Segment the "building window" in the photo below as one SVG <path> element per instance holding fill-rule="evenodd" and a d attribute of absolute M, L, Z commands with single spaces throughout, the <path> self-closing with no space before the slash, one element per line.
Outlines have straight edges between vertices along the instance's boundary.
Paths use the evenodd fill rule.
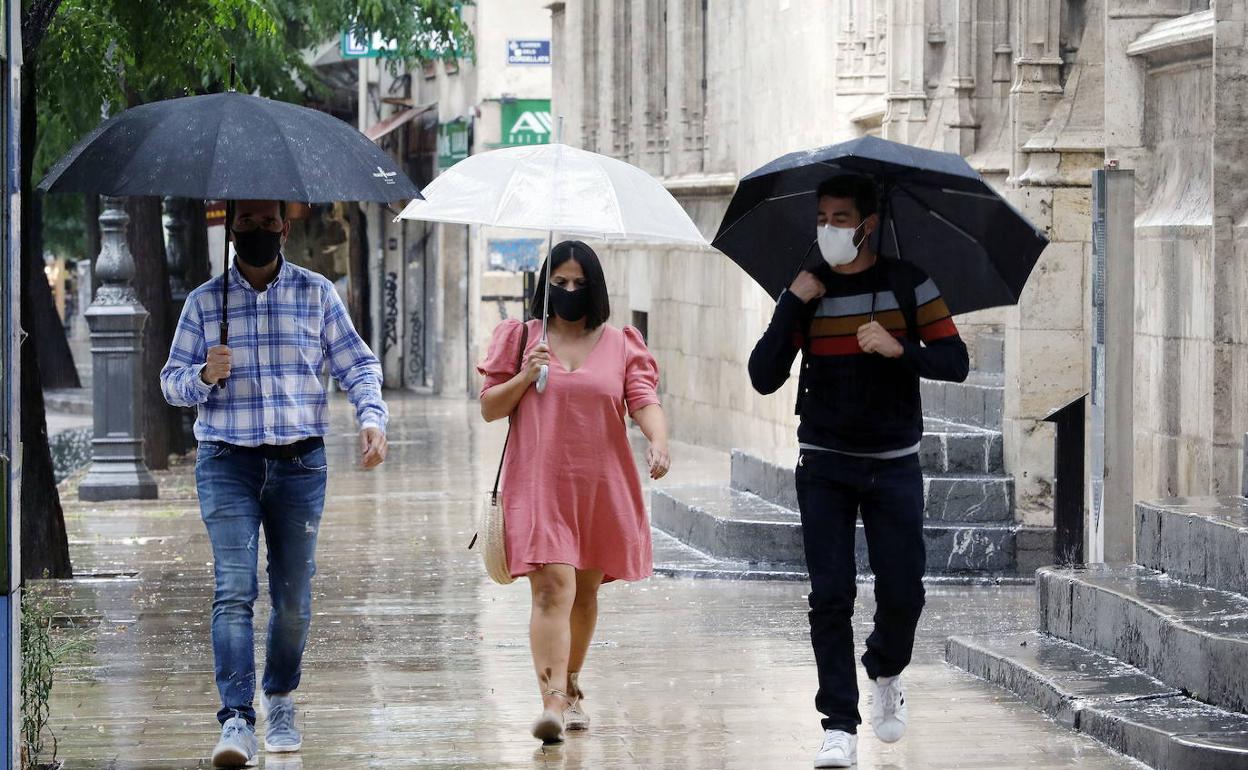
<path fill-rule="evenodd" d="M 632 313 L 632 325 L 641 333 L 643 340 L 648 341 L 648 313 L 643 311 L 638 311 L 634 310 Z"/>

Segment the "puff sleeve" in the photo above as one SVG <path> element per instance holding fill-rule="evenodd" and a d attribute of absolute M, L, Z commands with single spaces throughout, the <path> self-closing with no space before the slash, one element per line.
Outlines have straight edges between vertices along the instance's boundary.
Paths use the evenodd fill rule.
<path fill-rule="evenodd" d="M 659 381 L 658 364 L 648 349 L 640 332 L 632 326 L 627 326 L 623 329 L 625 340 L 625 398 L 628 411 L 630 415 L 648 406 L 661 403 L 657 393 Z"/>
<path fill-rule="evenodd" d="M 524 326 L 519 320 L 509 319 L 500 323 L 494 330 L 486 357 L 477 367 L 477 371 L 483 378 L 481 394 L 498 385 L 506 382 L 517 374 L 517 365 Z"/>

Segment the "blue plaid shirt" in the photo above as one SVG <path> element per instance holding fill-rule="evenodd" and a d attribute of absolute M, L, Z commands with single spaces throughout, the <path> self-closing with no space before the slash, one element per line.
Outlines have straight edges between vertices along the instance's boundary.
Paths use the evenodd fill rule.
<path fill-rule="evenodd" d="M 233 266 L 228 271 L 231 374 L 222 388 L 207 385 L 200 376 L 210 347 L 218 344 L 221 313 L 221 276 L 207 282 L 189 294 L 175 334 L 170 355 L 160 375 L 163 394 L 171 405 L 182 407 L 199 406 L 194 435 L 200 441 L 221 441 L 243 446 L 282 445 L 328 433 L 328 400 L 320 375 L 325 361 L 355 408 L 360 426 L 385 429 L 389 414 L 381 393 L 382 379 L 380 363 L 355 330 L 345 307 L 328 278 L 283 260 L 277 276 L 264 292 L 257 292 Z"/>

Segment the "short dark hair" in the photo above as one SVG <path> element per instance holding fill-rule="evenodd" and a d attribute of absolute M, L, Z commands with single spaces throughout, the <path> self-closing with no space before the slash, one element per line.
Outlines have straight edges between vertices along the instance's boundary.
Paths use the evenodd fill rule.
<path fill-rule="evenodd" d="M 817 198 L 829 197 L 840 199 L 852 199 L 861 219 L 866 219 L 877 212 L 879 206 L 878 195 L 874 182 L 868 177 L 850 174 L 834 176 L 823 181 L 817 188 Z"/>
<path fill-rule="evenodd" d="M 280 219 L 284 222 L 286 220 L 287 208 L 287 202 L 284 200 L 279 200 L 278 203 Z M 232 208 L 234 217 L 237 217 L 237 207 L 235 204 Z M 229 202 L 236 204 L 237 200 Z M 228 224 L 232 227 L 233 221 Z"/>
<path fill-rule="evenodd" d="M 545 301 L 546 283 L 542 278 L 550 275 L 570 259 L 574 259 L 581 267 L 586 279 L 586 286 L 581 290 L 590 292 L 586 324 L 588 329 L 594 329 L 604 324 L 610 318 L 610 305 L 605 276 L 598 257 L 591 247 L 579 240 L 567 240 L 554 246 L 538 277 L 531 299 L 530 316 L 534 318 L 540 318 Z"/>

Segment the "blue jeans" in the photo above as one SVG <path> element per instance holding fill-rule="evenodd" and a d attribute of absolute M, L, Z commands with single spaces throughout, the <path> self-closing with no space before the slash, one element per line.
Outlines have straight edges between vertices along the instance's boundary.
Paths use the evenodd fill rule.
<path fill-rule="evenodd" d="M 803 451 L 796 473 L 796 486 L 802 522 L 806 561 L 811 582 L 809 622 L 819 681 L 815 707 L 824 715 L 823 728 L 855 733 L 860 721 L 852 623 L 856 594 L 856 522 L 861 512 L 870 564 L 875 577 L 876 612 L 862 661 L 869 678 L 898 676 L 910 662 L 917 625 L 925 602 L 924 486 L 918 454 L 889 460 L 850 457 L 824 451 Z"/>
<path fill-rule="evenodd" d="M 258 595 L 258 544 L 260 527 L 264 529 L 268 559 L 268 575 L 272 609 L 269 622 L 263 689 L 266 694 L 291 692 L 299 686 L 302 658 L 311 619 L 311 580 L 315 572 L 315 547 L 324 503 L 327 474 L 325 450 L 319 447 L 295 458 L 273 460 L 216 442 L 201 442 L 196 465 L 197 491 L 214 556 L 215 582 L 211 629 L 215 663 L 215 678 L 222 704 L 217 718 L 222 722 L 239 715 L 254 725 L 255 666 L 253 642 L 253 607 Z"/>

